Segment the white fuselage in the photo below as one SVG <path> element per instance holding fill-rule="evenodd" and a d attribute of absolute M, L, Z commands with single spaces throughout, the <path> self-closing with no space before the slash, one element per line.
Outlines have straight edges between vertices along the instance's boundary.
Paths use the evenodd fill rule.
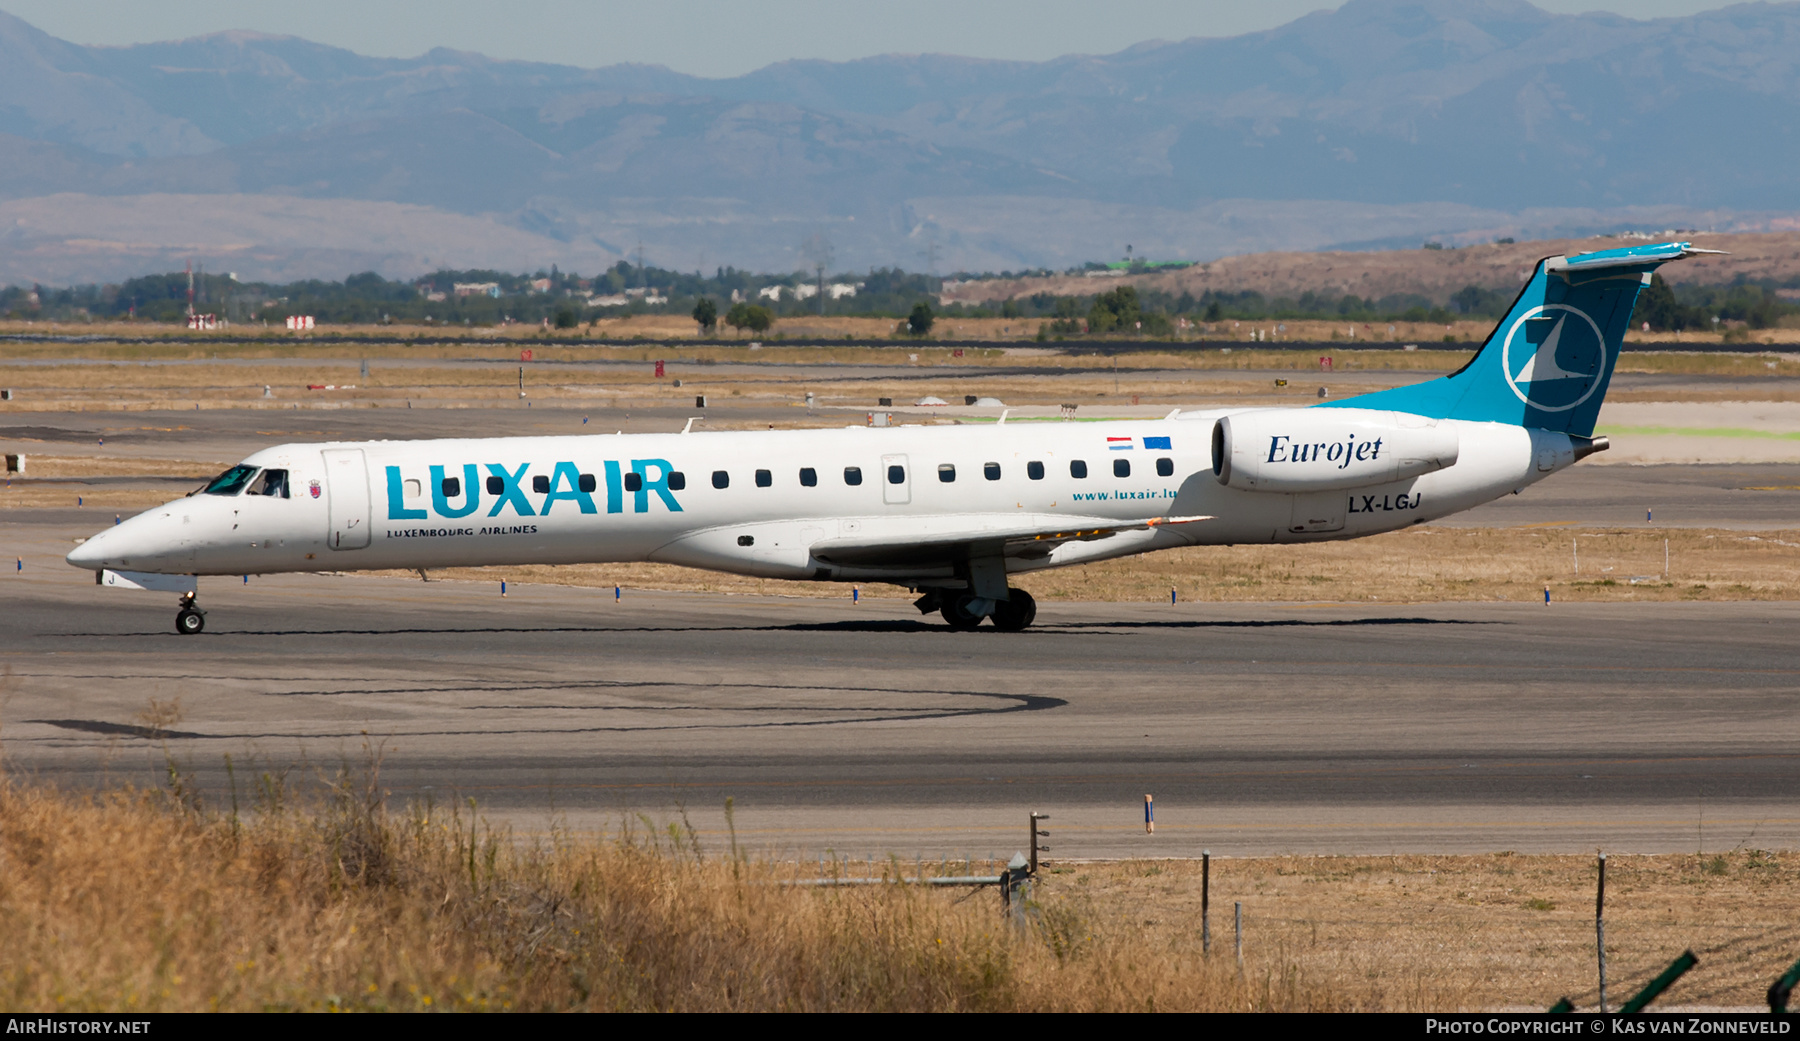
<path fill-rule="evenodd" d="M 198 493 L 149 510 L 89 540 L 68 557 L 71 564 L 98 570 L 198 575 L 513 564 L 656 561 L 764 577 L 875 581 L 927 586 L 958 573 L 953 561 L 882 549 L 940 535 L 1107 527 L 1158 518 L 1207 518 L 1197 522 L 1125 529 L 1090 541 L 1065 541 L 1042 553 L 1005 555 L 1009 573 L 1190 545 L 1318 541 L 1371 535 L 1455 513 L 1528 485 L 1574 461 L 1569 437 L 1515 426 L 1447 421 L 1460 448 L 1453 465 L 1435 472 L 1347 490 L 1286 493 L 1225 487 L 1215 478 L 1211 439 L 1216 420 L 1237 411 L 1191 411 L 1166 420 L 1049 423 L 287 444 L 257 452 L 242 463 L 260 473 L 286 471 L 285 494 L 255 494 L 254 482 L 231 494 Z M 1307 410 L 1278 410 L 1336 421 L 1356 410 Z M 815 555 L 817 546 L 875 546 L 860 553 Z"/>

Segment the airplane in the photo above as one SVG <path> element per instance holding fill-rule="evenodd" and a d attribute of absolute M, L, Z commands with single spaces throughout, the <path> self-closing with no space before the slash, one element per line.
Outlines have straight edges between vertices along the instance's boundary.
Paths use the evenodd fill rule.
<path fill-rule="evenodd" d="M 1674 242 L 1544 258 L 1479 351 L 1459 371 L 1429 381 L 1299 408 L 1177 409 L 1161 420 L 844 428 L 840 430 L 672 433 L 283 444 L 258 451 L 188 496 L 141 513 L 86 540 L 65 558 L 107 587 L 178 592 L 177 633 L 203 632 L 197 577 L 298 572 L 652 561 L 765 578 L 896 584 L 916 593 L 920 613 L 938 612 L 951 629 L 1024 630 L 1036 618 L 1035 600 L 1008 580 L 1028 572 L 1193 545 L 1292 544 L 1363 537 L 1437 519 L 1516 492 L 1609 446 L 1593 429 L 1639 292 L 1660 264 L 1710 251 Z"/>

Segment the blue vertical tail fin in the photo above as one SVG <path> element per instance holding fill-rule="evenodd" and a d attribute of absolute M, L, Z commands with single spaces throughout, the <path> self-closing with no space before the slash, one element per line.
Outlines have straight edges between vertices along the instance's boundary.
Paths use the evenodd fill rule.
<path fill-rule="evenodd" d="M 1331 402 L 1318 407 L 1348 407 L 1393 410 L 1435 418 L 1496 422 L 1587 436 L 1592 434 L 1640 289 L 1650 281 L 1651 272 L 1666 262 L 1701 253 L 1714 253 L 1681 241 L 1542 259 L 1509 311 L 1469 363 L 1452 375 L 1422 383 Z"/>

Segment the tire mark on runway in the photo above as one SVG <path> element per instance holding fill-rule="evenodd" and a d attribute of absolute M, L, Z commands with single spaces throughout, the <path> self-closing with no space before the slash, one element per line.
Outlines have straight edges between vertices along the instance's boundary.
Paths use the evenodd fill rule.
<path fill-rule="evenodd" d="M 937 694 L 949 698 L 987 699 L 1001 703 L 996 706 L 889 707 L 735 706 L 730 705 L 686 707 L 592 706 L 612 710 L 665 712 L 691 710 L 729 714 L 741 712 L 791 712 L 797 714 L 826 712 L 867 713 L 847 719 L 792 719 L 768 721 L 669 723 L 662 724 L 520 728 L 493 728 L 418 730 L 383 730 L 375 735 L 383 738 L 557 735 L 596 733 L 645 733 L 679 731 L 723 731 L 840 726 L 850 724 L 931 721 L 1043 711 L 1066 706 L 1066 700 L 1049 696 L 967 691 L 911 691 L 912 696 Z M 161 731 L 102 721 L 67 719 L 36 719 L 24 721 L 70 730 L 147 738 L 196 740 L 335 739 L 370 736 L 373 731 L 367 725 L 354 732 L 316 732 L 214 733 Z M 489 692 L 486 687 L 438 688 L 448 692 Z M 841 688 L 804 688 L 835 691 Z"/>

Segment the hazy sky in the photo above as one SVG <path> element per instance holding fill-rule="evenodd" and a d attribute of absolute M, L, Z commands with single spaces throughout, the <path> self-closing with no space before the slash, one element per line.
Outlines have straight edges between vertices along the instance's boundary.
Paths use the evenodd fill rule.
<path fill-rule="evenodd" d="M 788 58 L 852 59 L 876 54 L 929 52 L 1036 61 L 1070 53 L 1111 53 L 1143 40 L 1232 35 L 1274 27 L 1310 11 L 1339 6 L 1329 0 L 1078 0 L 912 0 L 903 4 L 870 0 L 634 0 L 514 0 L 504 3 L 465 0 L 141 0 L 0 0 L 1 8 L 58 37 L 83 44 L 121 44 L 176 39 L 231 29 L 290 34 L 376 56 L 413 56 L 439 46 L 511 58 L 593 67 L 623 62 L 661 64 L 686 73 L 729 77 Z M 1560 13 L 1607 9 L 1636 19 L 1680 15 L 1725 6 L 1722 0 L 1537 0 L 1538 6 Z"/>

